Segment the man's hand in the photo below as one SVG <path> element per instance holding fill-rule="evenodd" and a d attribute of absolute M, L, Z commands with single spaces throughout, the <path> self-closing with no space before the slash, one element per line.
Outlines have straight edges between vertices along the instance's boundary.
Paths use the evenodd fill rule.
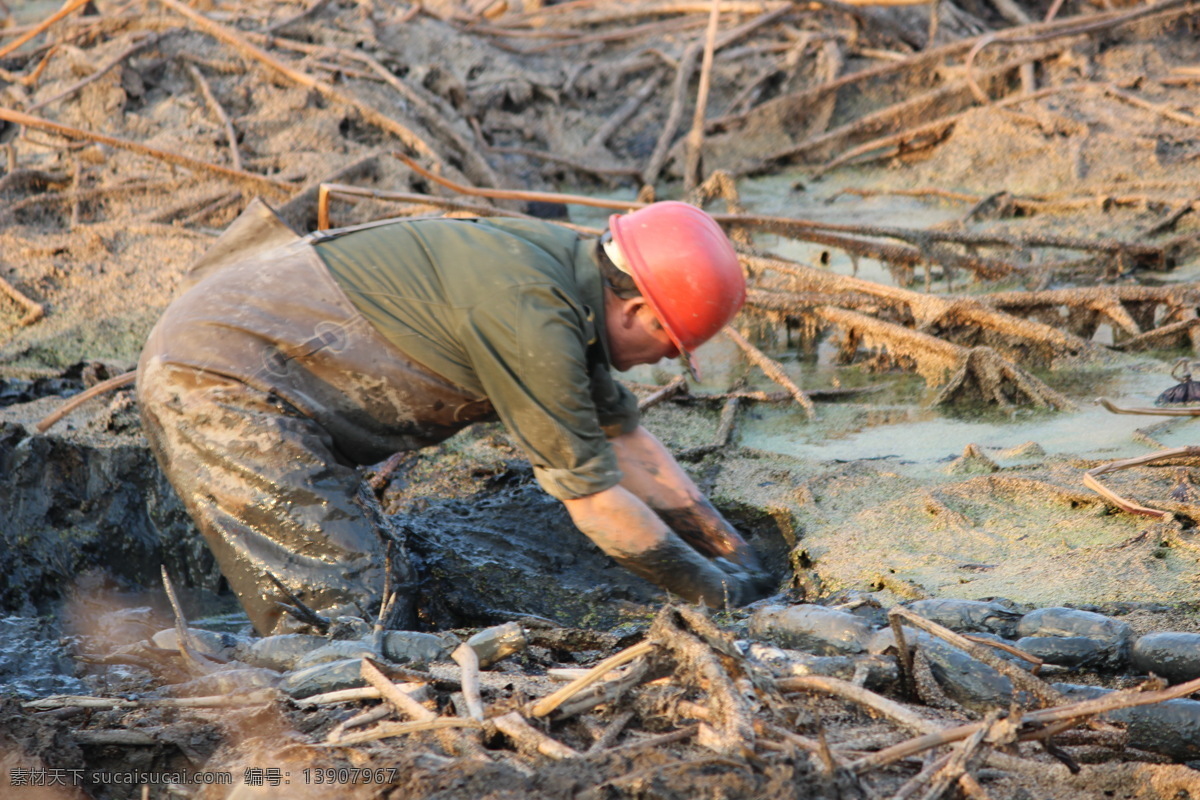
<path fill-rule="evenodd" d="M 618 485 L 589 496 L 563 501 L 577 527 L 621 565 L 635 574 L 690 602 L 703 602 L 714 608 L 741 605 L 762 595 L 755 585 L 751 572 L 724 559 L 712 560 L 704 557 L 668 528 L 661 518 L 629 491 Z M 724 570 L 717 561 L 724 561 L 733 572 Z"/>
<path fill-rule="evenodd" d="M 663 445 L 644 428 L 640 427 L 629 433 L 611 439 L 623 477 L 621 485 L 643 501 L 676 533 L 701 554 L 710 558 L 720 557 L 745 568 L 752 573 L 764 573 L 762 566 L 752 548 L 738 532 L 704 496 Z"/>
<path fill-rule="evenodd" d="M 737 583 L 739 590 L 736 605 L 745 605 L 773 594 L 776 588 L 776 581 L 764 570 L 760 566 L 752 568 L 745 565 L 736 564 L 722 557 L 713 558 L 711 562 Z"/>

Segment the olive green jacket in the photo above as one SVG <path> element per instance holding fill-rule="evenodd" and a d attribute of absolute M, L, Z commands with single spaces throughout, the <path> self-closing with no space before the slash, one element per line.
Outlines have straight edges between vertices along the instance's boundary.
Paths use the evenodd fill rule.
<path fill-rule="evenodd" d="M 616 485 L 621 478 L 608 437 L 634 430 L 638 423 L 637 399 L 613 378 L 604 327 L 604 299 L 594 240 L 583 239 L 561 226 L 526 219 L 437 219 L 404 221 L 354 230 L 314 244 L 317 252 L 353 304 L 390 341 L 413 360 L 477 398 L 486 398 L 529 458 L 539 482 L 551 495 L 565 500 L 586 496 Z"/>

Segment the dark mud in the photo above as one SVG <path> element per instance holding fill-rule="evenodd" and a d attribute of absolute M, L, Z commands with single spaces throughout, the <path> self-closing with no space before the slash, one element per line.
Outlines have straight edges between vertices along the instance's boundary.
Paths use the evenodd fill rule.
<path fill-rule="evenodd" d="M 130 8 L 99 1 L 52 33 L 58 49 L 3 58 L 0 105 L 223 165 L 241 155 L 249 184 L 103 145 L 0 125 L 9 168 L 0 180 L 1 276 L 46 313 L 31 325 L 19 299 L 0 299 L 0 615 L 0 678 L 5 694 L 159 698 L 195 686 L 185 657 L 143 644 L 173 621 L 158 582 L 161 564 L 174 577 L 193 625 L 245 632 L 211 560 L 146 451 L 128 391 L 101 398 L 42 436 L 32 426 L 69 393 L 103 376 L 71 365 L 100 358 L 126 369 L 190 263 L 256 194 L 265 194 L 297 228 L 313 227 L 318 181 L 423 193 L 436 189 L 390 156 L 402 142 L 370 121 L 364 107 L 403 121 L 449 175 L 481 185 L 555 189 L 680 198 L 686 152 L 680 144 L 692 102 L 703 9 L 683 17 L 621 4 L 570 4 L 566 26 L 550 18 L 505 37 L 477 17 L 483 3 L 429 2 L 413 17 L 404 3 L 233 3 L 220 0 L 195 7 L 228 27 L 260 42 L 275 56 L 360 102 L 357 107 L 290 81 L 155 2 Z M 891 292 L 924 268 L 930 295 L 1099 285 L 1113 289 L 1191 281 L 1196 270 L 1195 8 L 1176 7 L 1166 16 L 1032 45 L 993 42 L 974 64 L 990 102 L 972 101 L 961 56 L 970 37 L 1011 24 L 990 3 L 944 0 L 930 10 L 792 6 L 783 17 L 762 18 L 760 6 L 721 18 L 722 32 L 751 21 L 765 24 L 717 53 L 702 162 L 743 173 L 725 203 L 759 213 L 1024 239 L 1021 247 L 918 241 L 912 257 L 861 265 Z M 713 444 L 716 410 L 661 408 L 647 419 L 674 452 L 700 454 L 687 464 L 717 505 L 744 531 L 793 592 L 777 601 L 833 604 L 878 624 L 887 606 L 917 597 L 1014 597 L 1031 605 L 1085 604 L 1128 621 L 1135 632 L 1200 630 L 1194 607 L 1200 509 L 1189 499 L 1194 467 L 1116 475 L 1112 485 L 1177 515 L 1163 525 L 1120 514 L 1078 485 L 1095 458 L 1121 457 L 1161 431 L 1109 434 L 1098 452 L 1088 446 L 1108 419 L 1078 421 L 1079 448 L 1029 448 L 1014 456 L 1007 410 L 969 453 L 921 427 L 936 370 L 902 347 L 888 352 L 852 328 L 835 333 L 805 310 L 837 302 L 961 342 L 998 346 L 1064 392 L 1097 376 L 1059 370 L 1069 354 L 1017 336 L 1010 341 L 924 306 L 826 294 L 788 309 L 754 308 L 744 324 L 804 388 L 867 384 L 915 359 L 928 391 L 862 399 L 823 414 L 833 427 L 810 426 L 797 414 L 745 404 L 732 443 Z M 626 798 L 890 797 L 922 767 L 914 760 L 873 776 L 869 793 L 849 773 L 784 736 L 741 728 L 722 717 L 739 695 L 714 693 L 726 669 L 747 682 L 726 644 L 711 637 L 621 700 L 542 729 L 580 752 L 609 738 L 599 754 L 557 762 L 492 731 L 472 756 L 459 757 L 432 733 L 343 749 L 318 744 L 372 700 L 310 710 L 285 699 L 221 709 L 0 706 L 0 770 L 225 770 L 242 780 L 236 790 L 144 782 L 153 797 Z M 480 429 L 417 457 L 380 490 L 420 562 L 422 624 L 468 635 L 478 626 L 518 619 L 531 635 L 528 650 L 483 672 L 488 715 L 503 714 L 555 689 L 547 670 L 591 665 L 644 635 L 664 598 L 602 558 L 530 479 L 498 429 Z M 1193 721 L 1147 712 L 1154 735 L 1106 739 L 1088 730 L 1067 746 L 1085 768 L 1077 775 L 1033 747 L 978 774 L 992 798 L 1200 798 L 1198 772 L 1181 763 L 1195 756 Z M 745 717 L 828 743 L 842 763 L 899 741 L 910 733 L 845 700 L 771 695 Z M 1023 312 L 1081 335 L 1133 384 L 1188 350 L 1187 334 L 1142 357 L 1115 351 L 1168 313 L 1119 301 L 1115 293 L 1101 303 Z M 878 686 L 945 728 L 1009 702 L 971 659 L 953 658 L 974 687 L 958 695 L 932 644 L 926 693 L 906 693 L 890 678 Z M 856 275 L 868 246 L 758 235 L 754 244 Z M 1118 689 L 1141 682 L 1156 664 L 1184 670 L 1199 660 L 1174 653 L 1134 672 L 1047 666 L 1047 674 Z M 923 438 L 951 467 L 865 454 L 864 429 L 886 439 Z M 431 707 L 443 717 L 464 716 L 460 668 L 431 666 Z M 303 768 L 395 768 L 386 785 L 306 784 Z M 20 786 L 19 797 L 140 797 L 136 785 Z M 781 458 L 761 419 L 812 432 L 816 454 Z M 333 205 L 334 225 L 399 213 L 394 203 L 341 197 Z M 1109 256 L 1036 244 L 1058 234 L 1125 242 Z M 740 362 L 709 389 L 776 388 Z M 962 271 L 977 254 L 1015 267 L 1001 280 Z M 777 675 L 834 667 L 785 652 Z M 721 629 L 748 637 L 747 611 L 716 614 Z M 10 4 L 31 23 L 58 3 Z M 859 656 L 837 656 L 840 677 L 861 677 Z M 424 196 L 400 213 L 428 213 L 444 198 Z M 1020 2 L 1019 13 L 1040 20 L 1050 3 Z M 652 735 L 682 730 L 686 737 L 638 749 Z M 599 225 L 603 219 L 570 206 L 571 222 Z M 292 770 L 292 785 L 272 784 L 267 768 Z M 1180 319 L 1194 317 L 1195 303 L 1179 291 Z M 1065 4 L 1060 15 L 1094 14 L 1088 4 Z M 1062 639 L 1037 644 L 1060 654 L 1075 646 Z M 1031 82 L 1051 94 L 1017 97 Z M 231 116 L 232 142 L 217 109 Z"/>
<path fill-rule="evenodd" d="M 422 627 L 435 630 L 484 625 L 528 615 L 575 627 L 610 628 L 624 617 L 643 618 L 668 598 L 657 588 L 622 569 L 577 531 L 562 505 L 539 489 L 526 462 L 500 457 L 512 449 L 489 428 L 463 435 L 452 447 L 420 455 L 421 466 L 392 481 L 382 496 L 400 530 L 406 534 L 420 577 L 419 602 Z M 210 554 L 146 446 L 128 389 L 93 403 L 45 436 L 32 431 L 34 420 L 59 400 L 11 405 L 0 414 L 0 515 L 8 521 L 0 529 L 0 547 L 21 555 L 0 572 L 0 611 L 47 610 L 69 595 L 81 574 L 98 571 L 132 589 L 157 589 L 163 565 L 182 588 L 229 594 Z M 752 543 L 776 565 L 785 564 L 788 547 L 772 517 L 737 507 L 728 510 Z M 490 449 L 491 462 L 475 460 Z M 470 457 L 454 454 L 473 447 Z M 423 472 L 439 473 L 429 481 Z"/>

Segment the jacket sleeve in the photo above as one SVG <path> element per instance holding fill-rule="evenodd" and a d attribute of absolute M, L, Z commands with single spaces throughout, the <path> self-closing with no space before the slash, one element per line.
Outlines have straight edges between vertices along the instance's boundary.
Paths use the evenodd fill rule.
<path fill-rule="evenodd" d="M 529 458 L 540 486 L 558 499 L 577 499 L 617 485 L 622 477 L 607 437 L 637 426 L 636 403 L 629 392 L 615 382 L 599 354 L 595 316 L 552 285 L 536 284 L 517 287 L 470 310 L 459 334 L 485 392 L 503 423 Z"/>

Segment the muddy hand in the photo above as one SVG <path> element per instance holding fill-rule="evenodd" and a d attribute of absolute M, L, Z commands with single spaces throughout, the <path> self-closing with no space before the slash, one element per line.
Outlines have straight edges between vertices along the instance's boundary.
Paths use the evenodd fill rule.
<path fill-rule="evenodd" d="M 759 566 L 751 568 L 743 564 L 736 564 L 723 557 L 717 557 L 710 561 L 735 582 L 738 588 L 736 605 L 744 605 L 755 601 L 772 594 L 775 587 L 775 581 L 768 573 Z"/>

